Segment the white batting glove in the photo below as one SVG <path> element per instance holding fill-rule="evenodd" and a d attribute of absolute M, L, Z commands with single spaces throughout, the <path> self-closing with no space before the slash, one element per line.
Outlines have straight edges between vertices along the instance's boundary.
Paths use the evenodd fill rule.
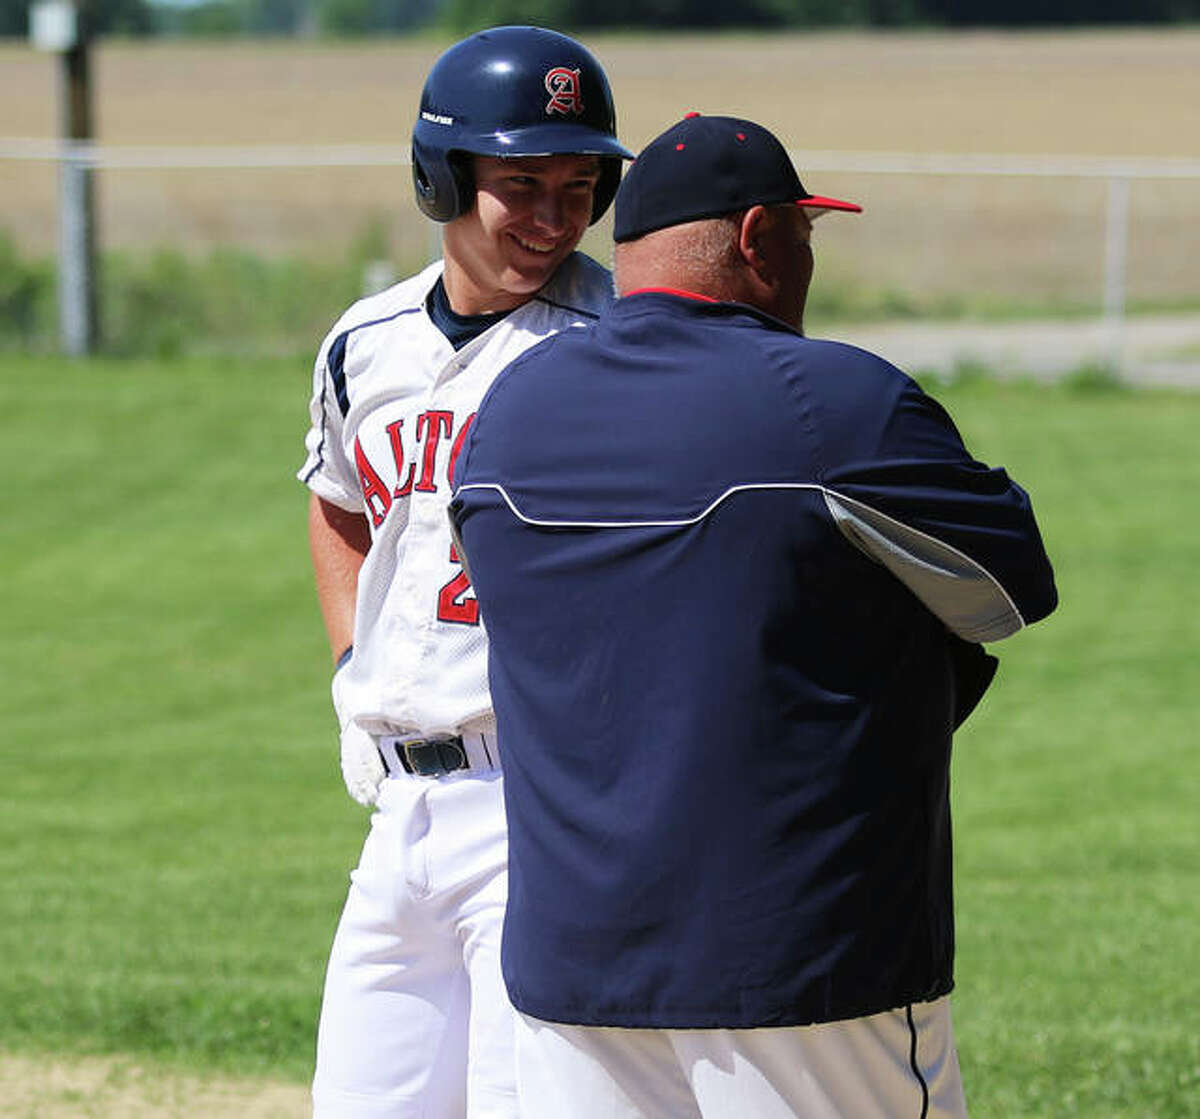
<path fill-rule="evenodd" d="M 356 723 L 351 722 L 341 731 L 340 744 L 340 762 L 343 778 L 349 795 L 363 806 L 373 806 L 377 803 L 380 787 L 385 776 L 385 771 L 373 738 Z"/>
<path fill-rule="evenodd" d="M 380 787 L 385 776 L 385 771 L 373 737 L 346 715 L 342 692 L 343 667 L 334 672 L 331 688 L 333 703 L 340 727 L 340 767 L 348 793 L 358 803 L 370 807 L 377 803 Z"/>

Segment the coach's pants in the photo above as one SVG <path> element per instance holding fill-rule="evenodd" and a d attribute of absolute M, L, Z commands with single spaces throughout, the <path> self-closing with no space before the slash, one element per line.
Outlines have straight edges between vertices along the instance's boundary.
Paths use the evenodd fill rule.
<path fill-rule="evenodd" d="M 731 1030 L 647 1030 L 566 1026 L 520 1016 L 517 1027 L 518 1088 L 522 1119 L 965 1119 L 966 1109 L 953 1037 L 948 998 L 863 1018 L 808 1027 Z"/>
<path fill-rule="evenodd" d="M 358 867 L 355 871 L 329 960 L 319 1027 L 313 1099 L 317 1119 L 515 1119 L 514 1016 L 500 975 L 499 948 L 507 886 L 507 840 L 500 773 L 457 773 L 437 779 L 404 776 L 385 781 Z"/>

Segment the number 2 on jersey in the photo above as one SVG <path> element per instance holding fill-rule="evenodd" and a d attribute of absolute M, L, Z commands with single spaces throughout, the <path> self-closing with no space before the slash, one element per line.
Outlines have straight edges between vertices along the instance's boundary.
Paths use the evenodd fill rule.
<path fill-rule="evenodd" d="M 471 593 L 471 585 L 466 572 L 461 569 L 461 561 L 455 547 L 451 544 L 450 553 L 451 562 L 460 565 L 459 572 L 439 591 L 437 616 L 440 621 L 471 625 L 477 625 L 479 617 L 478 602 Z"/>

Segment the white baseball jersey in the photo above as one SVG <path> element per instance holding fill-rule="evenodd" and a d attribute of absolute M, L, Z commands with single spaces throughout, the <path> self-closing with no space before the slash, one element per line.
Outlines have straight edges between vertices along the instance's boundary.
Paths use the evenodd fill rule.
<path fill-rule="evenodd" d="M 588 257 L 575 252 L 540 293 L 457 351 L 430 319 L 425 301 L 443 270 L 441 260 L 383 292 L 356 302 L 337 322 L 318 350 L 306 458 L 298 476 L 316 495 L 344 509 L 367 514 L 373 542 L 359 574 L 353 657 L 340 673 L 342 715 L 374 733 L 399 732 L 450 733 L 490 715 L 485 636 L 469 581 L 453 548 L 447 513 L 451 472 L 481 398 L 497 374 L 517 355 L 554 332 L 593 321 L 614 298 L 610 273 Z"/>

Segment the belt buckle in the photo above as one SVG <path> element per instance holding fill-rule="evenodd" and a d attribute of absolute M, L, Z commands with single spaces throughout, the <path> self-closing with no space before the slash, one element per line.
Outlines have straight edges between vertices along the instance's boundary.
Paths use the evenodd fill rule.
<path fill-rule="evenodd" d="M 398 744 L 403 761 L 411 773 L 421 776 L 437 776 L 466 768 L 468 761 L 461 738 L 456 736 L 435 736 L 408 740 Z"/>

